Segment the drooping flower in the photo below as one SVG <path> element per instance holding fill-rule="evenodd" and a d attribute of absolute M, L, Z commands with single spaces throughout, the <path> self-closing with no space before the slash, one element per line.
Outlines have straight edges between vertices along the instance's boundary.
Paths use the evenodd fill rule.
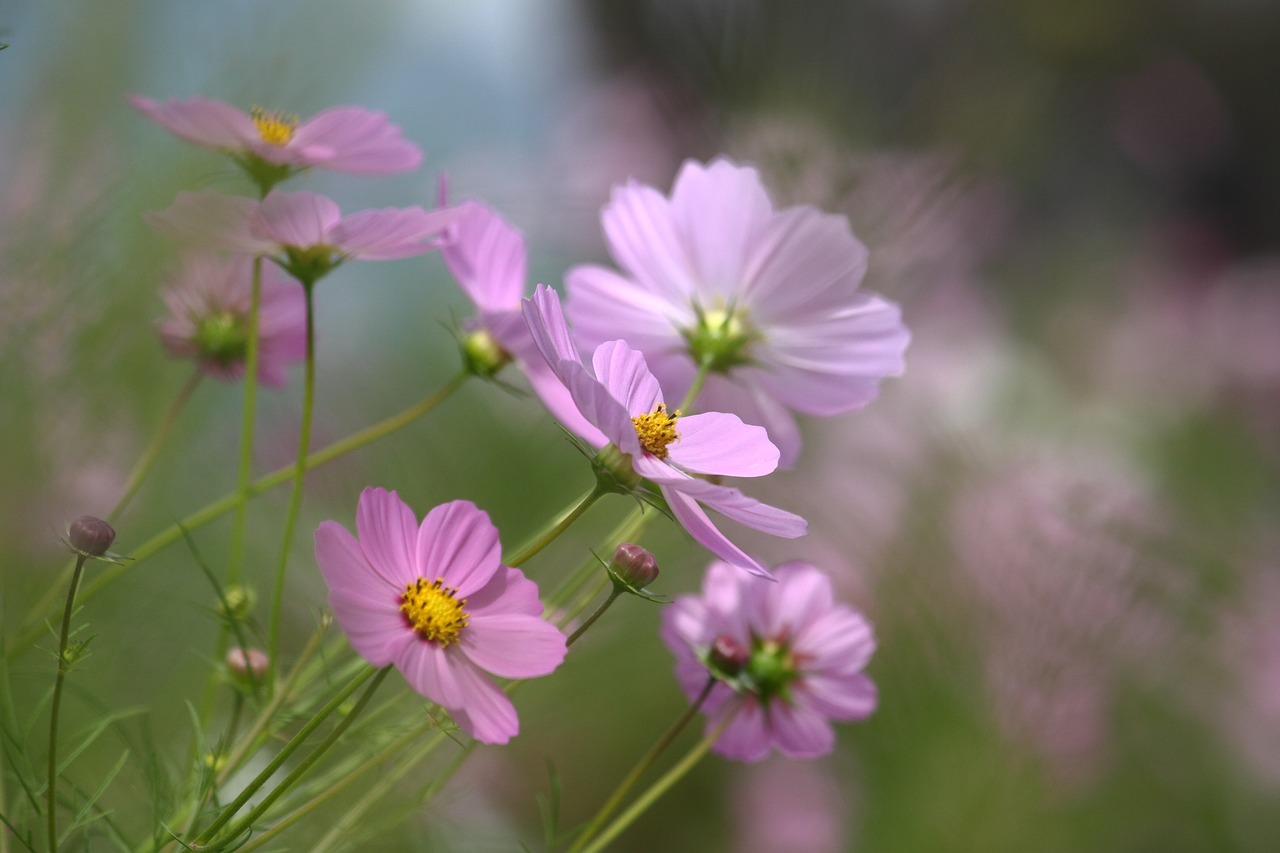
<path fill-rule="evenodd" d="M 418 168 L 424 156 L 418 146 L 403 138 L 399 127 L 389 122 L 385 113 L 352 106 L 336 107 L 321 112 L 301 123 L 297 117 L 255 109 L 248 113 L 224 102 L 198 97 L 157 101 L 135 94 L 128 99 L 143 115 L 188 142 L 227 153 L 252 175 L 265 172 L 274 178 L 271 183 L 307 168 L 325 168 L 333 171 L 370 175 L 392 174 Z"/>
<path fill-rule="evenodd" d="M 203 247 L 269 257 L 296 278 L 309 285 L 347 259 L 386 260 L 410 257 L 439 247 L 439 235 L 458 217 L 455 208 L 426 211 L 419 207 L 366 210 L 344 217 L 334 201 L 314 193 L 273 191 L 262 201 L 205 190 L 180 193 L 170 208 L 144 216 L 152 226 Z"/>
<path fill-rule="evenodd" d="M 686 416 L 667 406 L 658 382 L 647 368 L 644 356 L 619 339 L 599 345 L 592 356 L 593 373 L 586 368 L 572 341 L 556 292 L 539 284 L 532 299 L 524 300 L 525 317 L 537 346 L 568 391 L 587 425 L 578 435 L 598 448 L 613 448 L 635 475 L 657 485 L 673 514 L 693 538 L 718 557 L 758 575 L 769 576 L 761 563 L 741 550 L 713 525 L 700 503 L 753 529 L 791 539 L 806 533 L 806 522 L 798 516 L 749 498 L 739 490 L 700 479 L 698 475 L 759 477 L 770 473 L 777 467 L 778 451 L 761 427 L 749 425 L 733 414 L 707 412 Z"/>
<path fill-rule="evenodd" d="M 329 599 L 334 615 L 356 652 L 376 668 L 394 664 L 417 692 L 446 709 L 460 728 L 482 743 L 504 743 L 519 732 L 518 718 L 510 699 L 485 673 L 507 678 L 529 678 L 548 674 L 561 664 L 566 651 L 564 635 L 543 618 L 536 585 L 516 569 L 501 565 L 498 532 L 485 513 L 466 500 L 446 503 L 432 509 L 419 526 L 412 510 L 393 492 L 368 487 L 359 499 L 356 522 L 358 539 L 336 522 L 324 521 L 316 531 L 316 558 L 330 591 Z"/>
<path fill-rule="evenodd" d="M 225 261 L 201 254 L 190 258 L 174 286 L 163 295 L 170 314 L 158 326 L 164 348 L 173 357 L 196 359 L 204 373 L 229 382 L 244 376 L 248 342 L 248 327 L 251 304 L 252 260 L 242 254 Z M 258 382 L 278 389 L 286 384 L 288 365 L 304 360 L 306 335 L 305 300 L 302 290 L 272 266 L 263 265 L 258 326 L 259 330 Z"/>
<path fill-rule="evenodd" d="M 793 412 L 827 416 L 857 408 L 874 399 L 880 379 L 901 372 L 909 335 L 894 304 L 858 289 L 868 261 L 865 248 L 852 234 L 847 219 L 804 206 L 774 211 L 756 170 L 719 159 L 706 166 L 689 160 L 681 169 L 669 199 L 651 187 L 634 182 L 616 188 L 601 217 L 606 238 L 623 274 L 598 266 L 577 266 L 567 274 L 568 310 L 579 342 L 587 349 L 622 335 L 643 354 L 668 393 L 684 395 L 702 364 L 711 371 L 699 398 L 700 408 L 734 412 L 765 427 L 780 448 L 782 465 L 793 464 L 801 443 Z"/>
<path fill-rule="evenodd" d="M 476 317 L 463 329 L 468 334 L 462 345 L 468 360 L 478 372 L 492 374 L 508 361 L 514 361 L 527 378 L 535 393 L 558 421 L 573 433 L 589 427 L 582 418 L 567 391 L 538 349 L 523 318 L 521 301 L 525 294 L 527 253 L 524 237 L 497 213 L 479 202 L 469 201 L 458 206 L 458 217 L 449 229 L 441 255 L 458 284 L 477 309 Z"/>
<path fill-rule="evenodd" d="M 835 744 L 831 722 L 865 719 L 877 707 L 876 687 L 863 671 L 876 646 L 872 630 L 857 611 L 835 602 L 829 577 L 806 563 L 789 563 L 775 569 L 777 584 L 762 583 L 717 561 L 709 567 L 700 596 L 682 596 L 664 610 L 662 637 L 677 659 L 676 675 L 686 695 L 693 701 L 713 677 L 716 681 L 704 703 L 708 733 L 733 714 L 712 750 L 732 760 L 758 761 L 775 749 L 788 757 L 805 758 L 827 754 Z"/>

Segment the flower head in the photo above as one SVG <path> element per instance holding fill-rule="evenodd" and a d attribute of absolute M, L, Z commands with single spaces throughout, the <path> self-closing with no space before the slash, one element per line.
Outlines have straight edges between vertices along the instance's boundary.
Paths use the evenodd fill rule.
<path fill-rule="evenodd" d="M 227 153 L 251 173 L 279 168 L 276 181 L 294 172 L 313 167 L 348 173 L 372 175 L 398 173 L 419 167 L 424 156 L 418 146 L 404 139 L 399 128 L 388 121 L 385 113 L 352 106 L 330 108 L 300 123 L 297 117 L 256 108 L 248 113 L 223 102 L 199 97 L 159 102 L 136 94 L 128 99 L 143 115 L 188 142 Z"/>
<path fill-rule="evenodd" d="M 395 664 L 415 691 L 443 707 L 463 730 L 483 743 L 505 743 L 519 731 L 514 705 L 485 673 L 508 678 L 529 678 L 548 674 L 560 664 L 566 652 L 565 637 L 543 618 L 536 585 L 517 570 L 501 565 L 498 532 L 485 513 L 467 501 L 456 501 L 433 508 L 419 526 L 413 512 L 395 493 L 369 487 L 360 496 L 356 521 L 358 539 L 336 522 L 324 521 L 316 531 L 316 558 L 330 591 L 329 600 L 336 618 L 356 652 L 377 668 Z"/>
<path fill-rule="evenodd" d="M 588 426 L 578 434 L 596 447 L 611 446 L 624 456 L 634 474 L 657 485 L 675 517 L 695 539 L 720 558 L 765 577 L 768 570 L 734 544 L 711 523 L 700 503 L 745 525 L 770 534 L 791 538 L 805 534 L 806 524 L 800 517 L 750 498 L 738 490 L 700 479 L 699 475 L 757 477 L 774 471 L 779 453 L 761 427 L 744 424 L 736 415 L 714 412 L 686 415 L 666 405 L 658 382 L 648 370 L 644 356 L 619 339 L 599 345 L 592 357 L 594 373 L 586 368 L 574 346 L 555 291 L 541 284 L 531 299 L 525 299 L 525 317 L 536 344 L 569 393 Z"/>
<path fill-rule="evenodd" d="M 830 752 L 835 742 L 831 722 L 865 719 L 876 707 L 876 687 L 862 671 L 876 647 L 871 628 L 855 610 L 835 602 L 829 578 L 811 565 L 791 562 L 775 569 L 777 584 L 763 583 L 717 561 L 708 568 L 701 596 L 683 596 L 663 611 L 662 638 L 677 658 L 676 675 L 690 700 L 702 692 L 710 677 L 717 680 L 704 704 L 709 732 L 730 715 L 734 716 L 712 749 L 730 760 L 759 761 L 773 749 L 791 757 L 813 757 Z M 738 665 L 726 670 L 721 659 L 728 657 Z"/>
<path fill-rule="evenodd" d="M 608 244 L 624 275 L 596 265 L 573 268 L 567 275 L 568 309 L 580 344 L 591 349 L 625 331 L 628 342 L 640 350 L 669 393 L 685 394 L 701 364 L 712 371 L 699 397 L 702 408 L 734 412 L 765 427 L 780 448 L 782 465 L 791 465 L 801 442 L 792 412 L 826 416 L 860 407 L 874 398 L 881 378 L 901 372 L 909 336 L 896 305 L 858 289 L 866 267 L 867 251 L 853 235 L 846 219 L 803 206 L 774 211 L 756 170 L 719 159 L 706 166 L 686 161 L 669 198 L 636 181 L 616 188 L 601 216 Z"/>
<path fill-rule="evenodd" d="M 174 286 L 163 295 L 170 314 L 159 323 L 159 332 L 166 351 L 174 357 L 195 359 L 204 373 L 230 382 L 243 376 L 247 354 L 252 281 L 252 260 L 243 254 L 226 261 L 201 255 L 190 258 Z M 278 388 L 286 385 L 286 367 L 305 358 L 305 299 L 302 290 L 273 267 L 263 265 L 258 326 L 259 341 L 258 380 L 265 385 Z"/>
<path fill-rule="evenodd" d="M 463 291 L 476 307 L 476 316 L 466 327 L 468 351 L 497 352 L 497 358 L 471 359 L 493 366 L 485 369 L 494 370 L 513 360 L 527 378 L 534 391 L 557 420 L 573 432 L 589 427 L 578 412 L 565 388 L 539 351 L 523 319 L 521 302 L 526 288 L 527 251 L 523 236 L 497 213 L 479 202 L 471 201 L 459 205 L 457 219 L 449 228 L 441 256 Z"/>
<path fill-rule="evenodd" d="M 419 207 L 367 210 L 343 217 L 336 203 L 315 193 L 274 191 L 261 201 L 206 190 L 180 193 L 169 209 L 145 215 L 148 222 L 158 229 L 209 248 L 269 257 L 294 277 L 310 285 L 347 259 L 386 260 L 410 257 L 437 248 L 439 235 L 458 215 L 454 209 L 426 211 Z"/>

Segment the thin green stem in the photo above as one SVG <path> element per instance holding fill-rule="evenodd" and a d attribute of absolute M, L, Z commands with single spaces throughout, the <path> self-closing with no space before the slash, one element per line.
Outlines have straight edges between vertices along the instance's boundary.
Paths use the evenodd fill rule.
<path fill-rule="evenodd" d="M 323 721 L 339 707 L 366 681 L 377 672 L 385 675 L 386 670 L 365 669 L 316 713 L 273 758 L 267 765 L 200 836 L 196 844 L 202 846 L 207 845 L 217 832 L 222 829 L 247 802 L 275 773 Z"/>
<path fill-rule="evenodd" d="M 124 492 L 105 519 L 114 522 L 127 507 L 137 492 L 177 422 L 179 416 L 203 377 L 203 373 L 196 369 L 184 384 L 166 411 L 154 436 L 131 472 Z"/>
<path fill-rule="evenodd" d="M 259 355 L 260 351 L 259 330 L 261 299 L 263 258 L 259 255 L 253 259 L 250 309 L 248 318 L 246 359 L 244 379 L 244 395 L 237 475 L 236 491 L 240 498 L 232 529 L 227 577 L 228 585 L 238 583 L 243 564 L 247 523 L 247 494 L 251 483 Z M 225 631 L 219 642 L 220 651 L 225 639 Z"/>
<path fill-rule="evenodd" d="M 370 682 L 352 709 L 323 741 L 287 775 L 283 781 L 264 796 L 261 802 L 234 826 L 223 835 L 228 841 L 237 838 L 271 807 L 277 799 L 291 789 L 341 736 L 353 723 L 370 701 L 374 693 L 392 669 L 388 666 L 381 669 Z"/>
<path fill-rule="evenodd" d="M 700 365 L 692 383 L 679 408 L 682 414 L 687 415 L 693 413 L 693 405 L 711 371 L 712 361 L 705 358 Z"/>
<path fill-rule="evenodd" d="M 504 564 L 513 567 L 518 567 L 545 548 L 587 511 L 606 492 L 596 485 L 571 508 L 562 513 L 560 517 L 550 524 L 548 528 L 532 537 L 515 555 L 504 559 Z"/>
<path fill-rule="evenodd" d="M 225 515 L 243 502 L 287 481 L 295 474 L 295 464 L 291 463 L 253 481 L 244 496 L 234 493 L 223 497 L 169 526 L 135 549 L 128 563 L 107 565 L 84 590 L 81 601 L 91 597 L 131 569 L 182 537 L 182 529 L 193 531 Z M 401 412 L 331 444 L 307 457 L 305 468 L 310 470 L 350 453 L 403 428 L 431 411 L 456 391 L 471 374 L 464 371 L 458 374 L 439 390 Z M 27 621 L 13 643 L 5 647 L 6 657 L 11 658 L 37 639 L 44 623 L 42 617 L 53 605 L 57 592 L 70 577 L 73 567 L 69 564 L 32 609 Z"/>
<path fill-rule="evenodd" d="M 548 615 L 561 607 L 584 585 L 593 577 L 599 577 L 599 560 L 593 556 L 585 560 L 573 574 L 559 585 L 545 600 L 544 613 Z M 633 541 L 647 524 L 650 514 L 645 513 L 640 506 L 630 513 L 603 539 L 607 547 L 600 549 L 604 552 L 611 552 L 618 543 L 624 541 Z"/>
<path fill-rule="evenodd" d="M 276 570 L 270 613 L 267 651 L 269 659 L 266 681 L 269 690 L 273 683 L 277 666 L 286 573 L 293 536 L 299 514 L 306 469 L 306 461 L 309 450 L 314 403 L 315 373 L 314 287 L 307 283 L 304 287 L 306 311 L 306 342 L 304 396 L 294 480 L 285 521 L 283 538 Z"/>
<path fill-rule="evenodd" d="M 57 853 L 58 847 L 57 820 L 57 786 L 58 776 L 57 755 L 60 708 L 65 678 L 70 668 L 68 653 L 71 620 L 73 616 L 77 589 L 81 580 L 86 559 L 86 555 L 78 555 L 68 592 L 61 626 L 58 653 L 58 664 L 51 704 L 51 713 L 48 757 L 47 810 L 48 845 L 51 853 Z"/>
<path fill-rule="evenodd" d="M 623 780 L 587 826 L 570 849 L 569 853 L 580 853 L 604 823 L 613 813 L 640 777 L 649 769 L 664 750 L 668 747 L 695 716 L 710 693 L 716 682 L 714 678 L 710 678 L 696 699 L 644 756 Z M 598 845 L 590 849 L 598 849 Z"/>
<path fill-rule="evenodd" d="M 675 765 L 652 785 L 625 811 L 606 828 L 590 846 L 584 849 L 581 853 L 597 853 L 602 850 L 652 805 L 663 794 L 690 771 L 712 747 L 734 718 L 730 713 L 708 735 L 701 740 Z"/>
<path fill-rule="evenodd" d="M 566 646 L 571 646 L 587 629 L 591 627 L 594 623 L 612 604 L 625 590 L 620 587 L 615 585 L 607 599 L 567 638 Z"/>

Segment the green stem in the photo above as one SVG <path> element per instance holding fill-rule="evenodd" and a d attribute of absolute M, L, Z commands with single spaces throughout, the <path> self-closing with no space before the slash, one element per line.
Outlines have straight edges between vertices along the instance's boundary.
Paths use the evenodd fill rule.
<path fill-rule="evenodd" d="M 696 699 L 644 756 L 624 779 L 606 802 L 579 836 L 569 853 L 580 853 L 604 823 L 615 811 L 632 787 L 696 715 L 717 681 L 713 678 L 709 678 L 706 684 Z M 602 845 L 598 844 L 592 850 L 598 849 Z"/>
<path fill-rule="evenodd" d="M 352 709 L 325 739 L 292 770 L 281 783 L 271 790 L 255 808 L 223 835 L 228 841 L 238 837 L 271 807 L 277 799 L 291 789 L 354 722 L 366 706 L 379 686 L 392 669 L 388 666 L 380 670 L 366 688 Z"/>
<path fill-rule="evenodd" d="M 182 537 L 182 528 L 193 531 L 221 517 L 235 508 L 245 499 L 254 497 L 289 480 L 296 470 L 292 463 L 254 480 L 244 497 L 238 494 L 227 495 L 169 526 L 138 547 L 131 555 L 131 562 L 107 565 L 85 589 L 81 601 L 91 597 L 131 569 Z M 426 398 L 401 412 L 336 442 L 308 456 L 304 467 L 310 470 L 345 455 L 401 429 L 429 412 L 451 395 L 471 375 L 465 371 L 459 373 L 447 384 Z M 29 611 L 31 615 L 12 643 L 5 647 L 5 656 L 10 659 L 37 639 L 45 622 L 33 623 L 53 605 L 57 590 L 70 576 L 73 568 L 69 565 L 39 601 Z"/>
<path fill-rule="evenodd" d="M 74 611 L 76 592 L 82 577 L 86 556 L 78 555 L 68 592 L 61 626 L 58 653 L 58 665 L 52 697 L 48 758 L 47 811 L 48 845 L 51 853 L 57 853 L 58 847 L 57 822 L 57 790 L 58 773 L 57 758 L 58 732 L 61 701 L 65 679 L 70 667 L 67 657 L 71 622 Z"/>
<path fill-rule="evenodd" d="M 263 258 L 258 256 L 253 259 L 250 309 L 248 319 L 243 408 L 237 474 L 236 492 L 240 498 L 232 529 L 227 577 L 227 585 L 238 583 L 243 564 L 247 523 L 248 493 L 251 483 L 259 354 L 260 350 L 259 331 Z M 225 645 L 220 639 L 219 646 Z"/>
<path fill-rule="evenodd" d="M 544 608 L 544 615 L 548 615 L 560 608 L 583 586 L 593 577 L 599 578 L 599 560 L 593 556 L 583 562 L 577 570 L 546 598 Z M 634 541 L 647 524 L 650 514 L 645 513 L 641 507 L 636 507 L 604 540 L 606 547 L 600 551 L 611 553 L 618 543 L 624 541 Z M 594 598 L 594 593 L 587 602 Z"/>
<path fill-rule="evenodd" d="M 615 585 L 607 599 L 578 628 L 567 638 L 566 646 L 571 646 L 612 604 L 625 590 L 619 586 Z"/>
<path fill-rule="evenodd" d="M 700 365 L 692 383 L 679 408 L 682 414 L 687 415 L 693 413 L 693 405 L 711 371 L 712 362 L 707 358 Z"/>
<path fill-rule="evenodd" d="M 113 523 L 127 507 L 137 492 L 156 459 L 162 447 L 175 426 L 179 416 L 203 377 L 202 373 L 198 369 L 188 379 L 181 388 L 162 418 L 160 425 L 148 446 L 130 474 L 125 490 L 105 519 Z"/>
<path fill-rule="evenodd" d="M 245 804 L 273 775 L 323 721 L 348 699 L 356 690 L 376 672 L 385 675 L 387 670 L 365 669 L 313 716 L 236 798 L 201 835 L 195 844 L 199 846 L 206 846 L 216 833 L 224 827 Z"/>
<path fill-rule="evenodd" d="M 567 510 L 543 532 L 537 534 L 512 557 L 504 559 L 504 564 L 511 567 L 518 567 L 542 550 L 566 530 L 598 500 L 607 492 L 596 485 L 571 508 Z"/>
<path fill-rule="evenodd" d="M 609 844 L 663 794 L 690 771 L 712 747 L 733 719 L 733 714 L 726 716 L 709 734 L 700 741 L 675 765 L 649 788 L 625 811 L 587 848 L 581 853 L 597 853 Z"/>
<path fill-rule="evenodd" d="M 271 604 L 267 653 L 269 657 L 267 680 L 268 690 L 273 683 L 277 666 L 286 573 L 293 536 L 299 514 L 309 448 L 314 405 L 315 369 L 314 301 L 313 286 L 307 283 L 304 287 L 306 311 L 306 349 L 303 405 L 294 480 L 287 512 Z"/>

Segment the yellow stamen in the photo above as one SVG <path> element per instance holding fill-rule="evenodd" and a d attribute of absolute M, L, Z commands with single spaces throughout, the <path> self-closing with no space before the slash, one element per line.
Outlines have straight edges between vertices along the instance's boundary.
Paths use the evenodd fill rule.
<path fill-rule="evenodd" d="M 269 113 L 258 107 L 254 107 L 251 111 L 250 116 L 262 139 L 268 144 L 280 146 L 285 145 L 291 140 L 299 122 L 298 116 L 290 116 L 279 113 Z"/>
<path fill-rule="evenodd" d="M 658 403 L 652 412 L 631 418 L 642 448 L 659 459 L 665 459 L 668 455 L 667 446 L 677 440 L 676 422 L 681 414 L 680 409 L 668 414 L 664 403 Z"/>
<path fill-rule="evenodd" d="M 469 624 L 469 616 L 465 610 L 466 599 L 456 599 L 457 588 L 443 586 L 443 577 L 429 583 L 423 578 L 418 578 L 414 583 L 406 585 L 405 591 L 402 595 L 400 610 L 417 635 L 423 639 L 437 643 L 442 648 L 456 642 L 461 632 Z"/>

